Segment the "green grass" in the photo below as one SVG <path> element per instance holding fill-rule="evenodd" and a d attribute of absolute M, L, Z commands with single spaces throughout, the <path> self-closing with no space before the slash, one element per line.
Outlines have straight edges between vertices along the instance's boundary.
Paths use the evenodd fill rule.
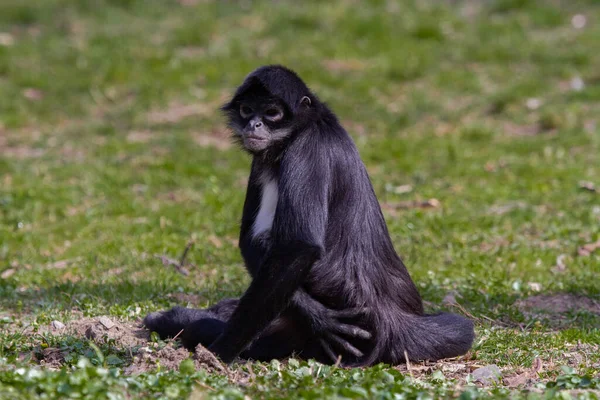
<path fill-rule="evenodd" d="M 585 257 L 576 249 L 600 239 L 600 192 L 581 189 L 581 180 L 600 184 L 600 4 L 594 0 L 312 1 L 38 0 L 3 0 L 0 4 L 0 360 L 0 398 L 74 396 L 94 398 L 157 397 L 231 398 L 332 397 L 359 398 L 473 397 L 600 397 L 600 249 Z M 81 336 L 45 333 L 50 322 L 105 315 L 134 322 L 148 312 L 184 303 L 182 293 L 197 307 L 242 293 L 248 282 L 236 244 L 249 158 L 230 144 L 218 107 L 253 68 L 268 63 L 282 63 L 296 70 L 321 98 L 331 106 L 356 141 L 386 215 L 392 239 L 432 311 L 443 307 L 475 317 L 478 337 L 470 354 L 458 360 L 407 369 L 386 366 L 349 370 L 297 362 L 237 364 L 231 377 L 208 372 L 158 370 L 131 377 L 123 375 L 135 351 L 109 344 L 97 347 Z M 505 379 L 490 387 L 472 381 L 468 370 L 495 363 L 507 379 L 530 370 L 538 358 L 542 363 L 525 387 L 514 388 Z M 567 293 L 582 297 L 570 312 L 530 312 L 516 305 L 535 295 L 554 296 Z M 163 265 L 156 255 L 178 257 L 191 239 L 195 244 L 189 254 L 189 277 Z M 41 353 L 48 348 L 60 348 L 67 357 L 60 371 L 38 365 Z M 439 199 L 439 207 L 417 208 L 403 206 L 428 199 Z M 449 292 L 460 307 L 440 306 Z M 578 30 L 571 20 L 582 14 L 587 24 Z M 473 366 L 456 373 L 451 365 Z M 410 191 L 396 189 L 410 184 Z"/>

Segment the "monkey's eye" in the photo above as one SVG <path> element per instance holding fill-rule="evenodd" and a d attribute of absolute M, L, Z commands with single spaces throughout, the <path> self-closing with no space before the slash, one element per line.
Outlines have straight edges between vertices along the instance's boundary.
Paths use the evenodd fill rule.
<path fill-rule="evenodd" d="M 245 119 L 250 117 L 253 113 L 253 112 L 252 108 L 246 105 L 242 105 L 240 108 L 240 113 L 241 117 Z"/>
<path fill-rule="evenodd" d="M 277 108 L 270 108 L 265 111 L 265 117 L 271 121 L 275 122 L 280 120 L 283 118 L 283 114 L 281 110 Z"/>

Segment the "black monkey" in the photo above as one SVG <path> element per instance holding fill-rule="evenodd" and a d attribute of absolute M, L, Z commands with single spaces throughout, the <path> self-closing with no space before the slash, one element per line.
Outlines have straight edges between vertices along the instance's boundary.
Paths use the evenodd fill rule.
<path fill-rule="evenodd" d="M 367 365 L 379 362 L 397 364 L 409 360 L 434 360 L 461 355 L 468 351 L 475 336 L 471 320 L 452 314 L 425 315 L 420 296 L 404 265 L 394 249 L 379 205 L 363 163 L 352 140 L 329 108 L 316 97 L 293 71 L 281 66 L 264 66 L 252 72 L 237 90 L 232 100 L 223 107 L 236 137 L 253 158 L 241 225 L 240 249 L 253 282 L 239 300 L 227 299 L 203 311 L 177 307 L 169 311 L 150 314 L 144 320 L 145 326 L 165 337 L 174 336 L 182 329 L 181 341 L 190 349 L 200 342 L 228 363 L 238 356 L 262 360 L 297 355 L 330 363 L 340 354 L 345 365 Z"/>

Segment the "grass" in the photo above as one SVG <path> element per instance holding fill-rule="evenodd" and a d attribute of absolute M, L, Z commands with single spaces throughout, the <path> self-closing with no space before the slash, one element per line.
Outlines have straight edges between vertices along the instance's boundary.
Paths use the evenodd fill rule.
<path fill-rule="evenodd" d="M 592 0 L 519 0 L 271 2 L 96 0 L 1 1 L 0 10 L 0 397 L 177 398 L 283 398 L 400 398 L 475 397 L 596 398 L 600 395 L 600 250 L 585 252 L 577 249 L 600 238 L 600 4 Z M 97 344 L 81 336 L 47 329 L 50 323 L 106 315 L 116 320 L 135 322 L 148 312 L 176 305 L 206 306 L 224 297 L 240 295 L 248 282 L 236 244 L 249 159 L 229 143 L 223 120 L 216 110 L 250 70 L 267 63 L 282 63 L 298 71 L 321 98 L 329 103 L 356 141 L 383 208 L 396 249 L 402 255 L 430 310 L 447 309 L 467 313 L 477 321 L 477 340 L 471 352 L 461 359 L 433 364 L 348 370 L 295 361 L 239 364 L 227 375 L 182 366 L 173 371 L 160 366 L 133 377 L 124 373 L 138 350 L 109 342 Z M 189 277 L 163 265 L 158 256 L 178 257 L 191 240 Z M 502 370 L 502 379 L 492 385 L 475 381 L 470 372 L 493 363 Z M 64 358 L 59 369 L 48 368 L 45 349 L 59 349 Z"/>

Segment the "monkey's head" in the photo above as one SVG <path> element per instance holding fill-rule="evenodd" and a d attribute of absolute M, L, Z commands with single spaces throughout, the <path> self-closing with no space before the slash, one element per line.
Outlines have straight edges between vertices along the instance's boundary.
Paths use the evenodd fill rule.
<path fill-rule="evenodd" d="M 313 104 L 314 96 L 302 81 L 293 71 L 281 66 L 263 66 L 251 73 L 237 90 L 232 100 L 222 107 L 228 119 L 229 125 L 244 148 L 253 154 L 259 154 L 284 143 L 296 132 Z"/>

